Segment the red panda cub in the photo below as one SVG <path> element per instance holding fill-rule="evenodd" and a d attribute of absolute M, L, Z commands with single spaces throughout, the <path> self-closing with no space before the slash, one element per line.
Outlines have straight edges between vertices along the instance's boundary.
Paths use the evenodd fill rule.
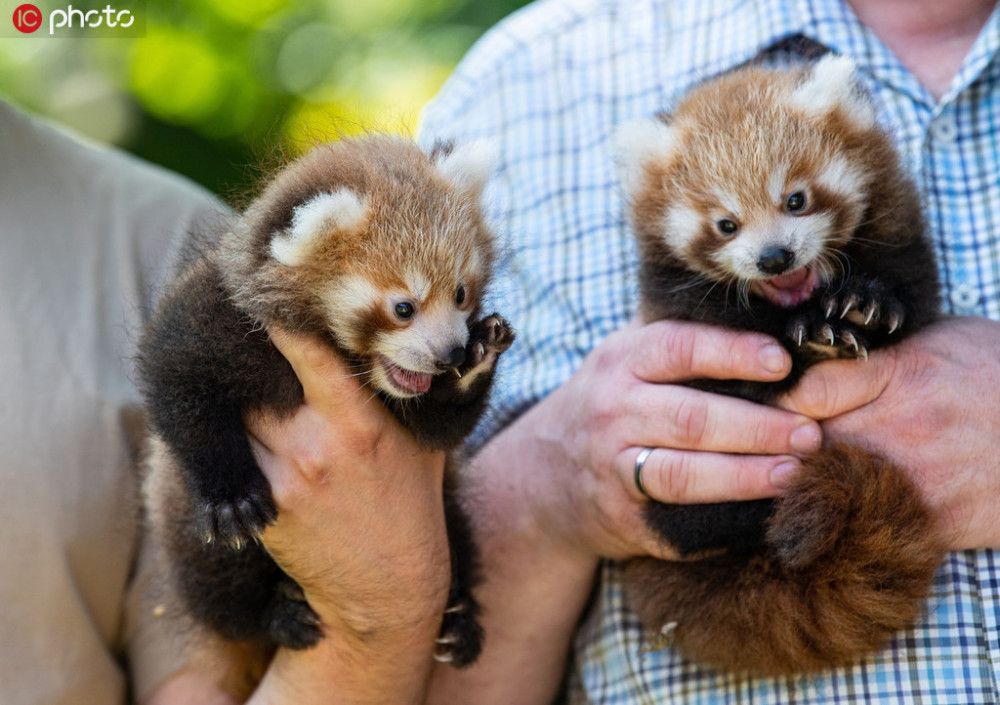
<path fill-rule="evenodd" d="M 513 342 L 514 332 L 499 314 L 480 317 L 480 305 L 494 265 L 494 240 L 481 215 L 478 199 L 491 167 L 491 154 L 481 143 L 437 148 L 428 157 L 409 141 L 385 136 L 369 136 L 320 146 L 279 172 L 243 214 L 228 219 L 163 297 L 139 343 L 139 376 L 156 442 L 144 490 L 154 543 L 162 547 L 169 576 L 185 613 L 217 635 L 265 655 L 277 646 L 305 649 L 322 638 L 323 628 L 297 584 L 280 570 L 256 538 L 278 514 L 267 481 L 255 461 L 243 423 L 248 414 L 262 410 L 281 416 L 291 415 L 302 402 L 302 389 L 290 366 L 267 337 L 271 325 L 320 338 L 352 366 L 412 435 L 428 449 L 456 450 L 484 412 L 497 358 Z M 476 554 L 465 519 L 450 497 L 445 500 L 454 578 L 437 657 L 462 667 L 477 658 L 482 637 L 471 589 L 476 578 Z"/>
<path fill-rule="evenodd" d="M 809 365 L 828 358 L 867 358 L 868 351 L 900 340 L 934 320 L 940 307 L 937 270 L 921 216 L 920 200 L 870 102 L 855 83 L 852 61 L 828 55 L 811 67 L 788 70 L 744 68 L 702 84 L 684 97 L 672 114 L 627 127 L 618 135 L 619 163 L 640 254 L 640 309 L 643 320 L 678 319 L 766 333 L 778 339 L 794 359 L 791 373 L 780 383 L 698 380 L 691 386 L 767 404 L 792 387 Z M 625 568 L 627 596 L 657 644 L 674 644 L 686 656 L 727 670 L 771 674 L 811 671 L 847 664 L 883 646 L 898 631 L 918 620 L 944 546 L 916 489 L 898 467 L 863 449 L 834 445 L 805 458 L 800 478 L 780 499 L 682 506 L 651 502 L 645 520 L 683 556 L 709 555 L 708 559 L 680 562 L 634 559 Z"/>

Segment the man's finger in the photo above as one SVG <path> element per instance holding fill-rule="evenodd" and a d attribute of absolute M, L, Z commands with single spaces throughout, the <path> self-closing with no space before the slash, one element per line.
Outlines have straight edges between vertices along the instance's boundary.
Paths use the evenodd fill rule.
<path fill-rule="evenodd" d="M 626 412 L 621 421 L 622 435 L 634 444 L 723 453 L 765 454 L 804 453 L 815 451 L 821 443 L 821 430 L 812 419 L 780 410 L 761 406 L 738 398 L 712 394 L 684 387 L 666 387 L 662 385 L 641 385 L 626 398 Z"/>
<path fill-rule="evenodd" d="M 660 383 L 678 382 L 701 378 L 773 381 L 784 378 L 791 369 L 790 355 L 772 338 L 758 333 L 738 333 L 700 324 L 671 321 L 658 321 L 641 327 L 633 332 L 634 339 L 630 341 L 630 367 L 635 376 L 647 382 Z"/>
<path fill-rule="evenodd" d="M 268 329 L 269 338 L 291 365 L 303 388 L 305 400 L 328 418 L 335 418 L 354 415 L 349 411 L 353 404 L 344 402 L 356 398 L 360 404 L 371 395 L 363 392 L 361 370 L 352 369 L 327 345 L 311 337 L 291 334 L 275 325 Z"/>
<path fill-rule="evenodd" d="M 637 473 L 635 465 L 642 449 L 632 448 L 623 451 L 615 460 L 615 467 L 627 491 L 635 498 L 641 498 L 640 483 L 649 498 L 667 503 L 694 504 L 713 502 L 752 500 L 777 496 L 799 469 L 801 463 L 792 456 L 731 455 L 716 453 L 696 453 L 656 447 L 647 454 Z"/>
<path fill-rule="evenodd" d="M 832 418 L 864 406 L 878 398 L 886 388 L 892 378 L 892 355 L 875 353 L 867 360 L 835 360 L 816 365 L 809 369 L 792 391 L 778 400 L 778 407 L 819 420 Z"/>

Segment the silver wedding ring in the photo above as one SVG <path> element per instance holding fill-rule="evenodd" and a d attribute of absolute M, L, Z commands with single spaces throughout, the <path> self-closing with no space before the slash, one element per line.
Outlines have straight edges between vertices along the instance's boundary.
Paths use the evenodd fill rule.
<path fill-rule="evenodd" d="M 642 472 L 643 466 L 649 456 L 653 452 L 653 448 L 645 448 L 641 450 L 636 459 L 634 467 L 634 483 L 639 492 L 646 497 L 652 499 L 645 489 L 642 480 Z"/>

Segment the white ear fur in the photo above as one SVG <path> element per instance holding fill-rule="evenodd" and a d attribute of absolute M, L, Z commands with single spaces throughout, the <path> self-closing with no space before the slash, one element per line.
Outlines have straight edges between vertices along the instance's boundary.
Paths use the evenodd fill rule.
<path fill-rule="evenodd" d="M 439 172 L 459 189 L 471 192 L 477 195 L 481 193 L 492 173 L 497 159 L 497 145 L 489 140 L 474 140 L 469 142 L 456 144 L 450 153 L 440 159 L 436 165 Z"/>
<path fill-rule="evenodd" d="M 624 191 L 629 194 L 635 193 L 642 185 L 647 165 L 656 161 L 669 159 L 674 150 L 675 138 L 674 128 L 659 119 L 642 119 L 625 123 L 617 128 L 612 138 L 612 144 L 614 159 Z"/>
<path fill-rule="evenodd" d="M 367 214 L 366 204 L 351 190 L 344 188 L 331 193 L 321 193 L 294 209 L 291 225 L 285 233 L 274 237 L 269 250 L 275 259 L 288 266 L 297 266 L 305 262 L 316 244 L 331 230 L 343 230 L 355 228 L 362 224 Z"/>
<path fill-rule="evenodd" d="M 843 108 L 848 116 L 861 127 L 869 127 L 875 123 L 875 113 L 871 105 L 859 92 L 855 82 L 856 65 L 851 58 L 830 53 L 821 58 L 812 68 L 810 76 L 792 94 L 793 103 L 806 112 L 819 117 L 827 115 L 838 107 Z"/>

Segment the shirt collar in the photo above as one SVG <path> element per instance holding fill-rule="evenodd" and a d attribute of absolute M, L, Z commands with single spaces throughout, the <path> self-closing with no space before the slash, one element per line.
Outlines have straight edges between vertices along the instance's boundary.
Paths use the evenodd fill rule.
<path fill-rule="evenodd" d="M 942 103 L 947 102 L 981 78 L 987 75 L 987 69 L 992 68 L 992 76 L 994 81 L 1000 80 L 1000 3 L 998 3 L 991 14 L 969 52 L 963 64 L 948 90 L 942 99 Z"/>

